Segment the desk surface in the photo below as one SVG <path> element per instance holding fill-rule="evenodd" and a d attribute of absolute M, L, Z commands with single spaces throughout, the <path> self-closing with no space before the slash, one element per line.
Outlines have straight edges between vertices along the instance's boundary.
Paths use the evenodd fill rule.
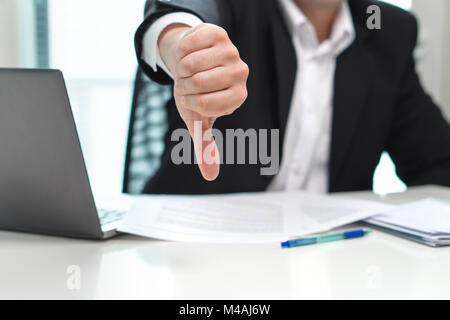
<path fill-rule="evenodd" d="M 0 231 L 0 299 L 317 299 L 342 299 L 443 298 L 450 299 L 450 247 L 434 249 L 377 231 L 362 239 L 287 250 L 281 250 L 278 244 L 262 245 L 225 245 L 170 243 L 145 239 L 126 235 L 104 242 L 84 241 Z M 411 190 L 403 194 L 392 195 L 381 200 L 396 204 L 431 196 L 450 199 L 450 190 L 434 187 L 425 187 Z M 70 290 L 73 277 L 68 272 L 69 266 L 80 266 L 80 290 Z M 352 193 L 344 195 L 375 200 L 376 196 L 366 193 Z"/>

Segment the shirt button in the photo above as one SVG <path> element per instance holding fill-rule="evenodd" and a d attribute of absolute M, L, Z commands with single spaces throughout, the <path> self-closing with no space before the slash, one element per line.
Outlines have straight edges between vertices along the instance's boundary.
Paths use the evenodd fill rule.
<path fill-rule="evenodd" d="M 304 173 L 303 172 L 302 168 L 299 167 L 294 170 L 295 175 L 300 176 Z"/>

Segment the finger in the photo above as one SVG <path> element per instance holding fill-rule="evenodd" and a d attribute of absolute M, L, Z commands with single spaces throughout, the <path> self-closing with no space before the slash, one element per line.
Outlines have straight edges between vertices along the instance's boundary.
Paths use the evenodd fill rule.
<path fill-rule="evenodd" d="M 214 46 L 219 41 L 228 39 L 228 35 L 226 31 L 219 27 L 213 25 L 207 24 L 203 24 L 191 29 L 186 32 L 181 40 L 177 51 L 175 55 L 177 61 L 194 52 Z"/>
<path fill-rule="evenodd" d="M 189 29 L 186 31 L 184 33 L 181 38 L 181 40 L 182 40 L 192 34 L 202 29 L 207 28 L 208 28 L 208 24 L 201 24 L 197 26 Z"/>
<path fill-rule="evenodd" d="M 210 27 L 210 24 L 205 23 L 201 23 L 203 24 L 200 24 L 192 28 L 187 32 L 186 33 L 184 36 L 185 37 L 199 30 Z"/>
<path fill-rule="evenodd" d="M 176 71 L 179 78 L 185 78 L 190 77 L 197 73 L 210 70 L 214 68 L 226 65 L 228 63 L 235 61 L 239 59 L 239 52 L 235 46 L 231 45 L 232 46 L 220 46 L 204 49 L 190 54 L 185 57 L 178 62 L 176 66 Z"/>
<path fill-rule="evenodd" d="M 176 82 L 176 86 L 175 89 L 182 95 L 193 95 L 203 93 L 207 93 L 219 91 L 226 89 L 230 87 L 240 79 L 237 74 L 231 74 L 227 73 L 227 69 L 224 67 L 218 67 L 210 70 L 195 74 L 192 77 L 180 79 Z"/>
<path fill-rule="evenodd" d="M 247 80 L 249 73 L 248 67 L 245 63 L 231 67 L 222 67 L 214 68 L 210 70 L 198 73 L 188 78 L 178 79 L 175 84 L 175 89 L 178 94 L 183 95 L 194 95 L 204 93 L 211 93 L 227 89 L 238 83 L 242 83 Z"/>
<path fill-rule="evenodd" d="M 216 143 L 212 134 L 212 129 L 215 119 L 203 119 L 205 120 L 193 121 L 189 121 L 186 123 L 193 140 L 195 153 L 200 171 L 205 180 L 212 181 L 218 177 L 220 170 L 220 154 Z"/>
<path fill-rule="evenodd" d="M 247 97 L 247 89 L 238 87 L 236 88 L 231 88 L 216 92 L 202 94 L 183 96 L 180 99 L 182 107 L 197 113 L 205 117 L 219 117 L 233 113 L 236 109 L 240 107 Z"/>

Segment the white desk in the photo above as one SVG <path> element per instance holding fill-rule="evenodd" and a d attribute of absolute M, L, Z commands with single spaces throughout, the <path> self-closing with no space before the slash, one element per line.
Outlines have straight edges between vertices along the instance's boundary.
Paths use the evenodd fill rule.
<path fill-rule="evenodd" d="M 281 250 L 278 244 L 268 245 L 205 245 L 159 242 L 126 235 L 104 242 L 84 241 L 1 231 L 0 236 L 0 299 L 54 299 L 92 299 L 132 299 L 254 299 L 377 298 L 450 298 L 450 247 L 434 249 L 380 232 L 375 232 L 366 238 L 287 250 Z M 395 203 L 432 196 L 450 199 L 450 190 L 432 187 L 411 190 L 404 194 L 391 196 L 383 200 Z M 81 289 L 72 291 L 67 288 L 67 268 L 72 265 L 81 267 Z M 365 193 L 349 194 L 361 198 L 375 199 L 373 195 Z"/>

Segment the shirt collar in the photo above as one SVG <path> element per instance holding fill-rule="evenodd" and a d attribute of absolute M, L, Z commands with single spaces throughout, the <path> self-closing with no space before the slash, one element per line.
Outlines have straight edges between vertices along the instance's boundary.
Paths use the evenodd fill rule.
<path fill-rule="evenodd" d="M 280 2 L 283 15 L 289 32 L 293 35 L 296 29 L 298 29 L 305 25 L 308 22 L 306 17 L 303 13 L 294 2 L 293 0 L 277 0 Z"/>
<path fill-rule="evenodd" d="M 336 18 L 335 22 L 330 39 L 333 44 L 336 53 L 339 54 L 347 48 L 354 42 L 356 35 L 353 19 L 349 5 L 347 1 L 345 1 L 342 6 L 341 10 Z"/>
<path fill-rule="evenodd" d="M 294 0 L 278 0 L 281 5 L 283 15 L 289 32 L 294 36 L 299 35 L 302 45 L 305 45 L 305 42 L 309 42 L 314 48 L 319 48 L 319 46 L 314 28 L 308 19 L 294 2 Z M 336 17 L 330 38 L 321 44 L 330 45 L 335 55 L 338 55 L 351 45 L 355 39 L 356 33 L 350 8 L 348 2 L 344 1 L 340 10 Z"/>

